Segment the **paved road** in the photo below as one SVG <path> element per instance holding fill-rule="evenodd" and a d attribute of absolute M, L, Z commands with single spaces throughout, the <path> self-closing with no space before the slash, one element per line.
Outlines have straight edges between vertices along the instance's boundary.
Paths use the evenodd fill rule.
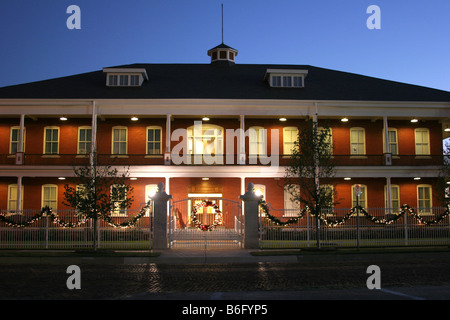
<path fill-rule="evenodd" d="M 0 264 L 0 298 L 4 300 L 13 299 L 44 299 L 73 300 L 77 299 L 186 300 L 313 300 L 387 299 L 392 300 L 450 299 L 450 253 L 432 253 L 371 255 L 343 255 L 299 256 L 295 262 L 204 263 L 200 264 L 136 263 L 132 259 L 125 263 L 114 264 L 90 263 L 88 259 L 79 265 L 81 289 L 68 290 L 66 282 L 72 274 L 66 272 L 69 262 L 48 264 L 40 263 Z M 371 275 L 366 272 L 369 265 L 379 265 L 381 272 L 381 290 L 368 290 L 366 284 L 367 278 Z"/>

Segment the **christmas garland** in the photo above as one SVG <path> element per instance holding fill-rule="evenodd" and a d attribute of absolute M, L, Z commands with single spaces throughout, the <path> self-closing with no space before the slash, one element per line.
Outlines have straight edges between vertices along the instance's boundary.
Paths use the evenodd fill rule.
<path fill-rule="evenodd" d="M 214 229 L 223 222 L 223 216 L 218 206 L 210 201 L 203 200 L 203 201 L 194 206 L 191 212 L 191 220 L 194 224 L 198 228 L 203 231 L 211 231 Z M 204 208 L 209 207 L 213 207 L 215 211 L 215 218 L 213 224 L 209 225 L 205 225 L 198 221 L 197 214 L 199 208 L 201 208 L 202 207 Z"/>
<path fill-rule="evenodd" d="M 273 216 L 269 213 L 269 209 L 267 203 L 263 200 L 259 200 L 259 204 L 263 210 L 266 216 L 266 218 L 278 226 L 285 226 L 296 223 L 299 220 L 303 218 L 305 214 L 309 211 L 309 208 L 307 207 L 301 210 L 299 215 L 297 217 L 293 217 L 284 222 L 274 216 Z"/>
<path fill-rule="evenodd" d="M 30 225 L 41 219 L 45 214 L 49 216 L 53 223 L 58 225 L 64 228 L 74 228 L 79 226 L 87 222 L 86 215 L 82 219 L 75 223 L 67 222 L 61 220 L 58 216 L 54 214 L 52 209 L 47 206 L 42 208 L 41 212 L 35 215 L 29 219 L 25 221 L 21 222 L 17 222 L 7 218 L 2 214 L 0 214 L 0 221 L 5 223 L 7 226 L 11 227 L 22 228 Z M 109 216 L 105 214 L 101 214 L 102 219 L 109 224 L 114 227 L 119 228 L 127 228 L 134 227 L 141 217 L 145 215 L 146 211 L 150 206 L 150 201 L 140 210 L 140 213 L 129 220 L 125 222 L 118 224 L 114 223 L 113 219 Z"/>
<path fill-rule="evenodd" d="M 326 225 L 334 227 L 343 224 L 355 214 L 357 209 L 362 213 L 364 217 L 377 224 L 382 224 L 387 225 L 391 224 L 402 217 L 404 215 L 408 213 L 418 220 L 420 224 L 433 225 L 438 223 L 450 215 L 450 204 L 442 215 L 430 221 L 425 220 L 408 205 L 404 204 L 400 209 L 399 214 L 395 215 L 389 219 L 382 218 L 371 215 L 361 206 L 356 206 L 350 209 L 348 213 L 341 218 L 337 219 L 332 219 L 326 218 L 321 215 L 319 217 L 320 221 Z M 264 200 L 260 200 L 259 204 L 266 215 L 266 218 L 278 226 L 286 226 L 297 222 L 304 217 L 305 213 L 310 211 L 308 207 L 302 209 L 297 217 L 291 218 L 284 222 L 270 214 L 267 204 Z"/>

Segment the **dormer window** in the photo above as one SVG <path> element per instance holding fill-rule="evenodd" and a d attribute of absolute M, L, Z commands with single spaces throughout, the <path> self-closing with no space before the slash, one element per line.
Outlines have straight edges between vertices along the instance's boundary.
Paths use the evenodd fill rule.
<path fill-rule="evenodd" d="M 109 86 L 132 87 L 136 87 L 141 86 L 144 80 L 149 80 L 145 69 L 129 69 L 123 68 L 125 69 L 113 68 L 106 68 L 102 71 L 107 74 L 106 81 L 106 85 Z"/>
<path fill-rule="evenodd" d="M 287 70 L 279 69 L 267 69 L 265 78 L 268 80 L 271 87 L 299 88 L 304 88 L 304 80 L 308 72 L 307 70 L 297 70 L 285 69 Z"/>

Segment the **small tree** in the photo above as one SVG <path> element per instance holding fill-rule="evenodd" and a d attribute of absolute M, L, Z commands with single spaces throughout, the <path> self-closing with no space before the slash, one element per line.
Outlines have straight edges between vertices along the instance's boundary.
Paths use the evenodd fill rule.
<path fill-rule="evenodd" d="M 128 168 L 119 174 L 118 168 L 114 168 L 109 165 L 97 166 L 95 161 L 92 165 L 74 168 L 74 173 L 75 177 L 67 180 L 72 184 L 65 184 L 64 200 L 63 203 L 68 206 L 76 209 L 77 213 L 88 218 L 92 218 L 94 223 L 93 249 L 96 250 L 97 246 L 97 220 L 114 212 L 120 211 L 130 207 L 134 200 L 132 196 L 133 187 L 129 184 L 128 173 Z"/>
<path fill-rule="evenodd" d="M 440 202 L 445 206 L 450 205 L 450 147 L 450 139 L 444 140 L 443 160 L 437 181 L 437 197 Z"/>
<path fill-rule="evenodd" d="M 332 154 L 333 146 L 331 136 L 331 132 L 328 126 L 319 129 L 317 122 L 307 118 L 306 124 L 300 131 L 296 142 L 295 142 L 289 166 L 286 168 L 285 185 L 286 190 L 290 193 L 291 199 L 298 204 L 302 204 L 310 209 L 311 215 L 315 217 L 317 240 L 317 247 L 320 248 L 319 223 L 323 209 L 329 208 L 334 205 L 335 189 L 332 184 L 332 179 L 335 174 L 335 168 Z"/>

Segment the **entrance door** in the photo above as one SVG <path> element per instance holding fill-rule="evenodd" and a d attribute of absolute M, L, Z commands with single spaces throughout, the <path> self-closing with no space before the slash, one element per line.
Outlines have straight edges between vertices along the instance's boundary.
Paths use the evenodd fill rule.
<path fill-rule="evenodd" d="M 223 216 L 219 223 L 215 222 L 218 212 L 216 209 L 217 208 L 222 212 L 222 199 L 221 201 L 222 194 L 188 194 L 189 202 L 188 206 L 189 210 L 188 215 L 188 225 L 192 227 L 197 227 L 192 220 L 193 218 L 192 216 L 194 209 L 196 212 L 195 220 L 202 225 L 206 226 L 210 226 L 216 224 L 216 228 L 217 227 L 223 226 Z M 205 204 L 205 200 L 209 204 L 206 206 L 202 206 L 202 204 Z"/>

